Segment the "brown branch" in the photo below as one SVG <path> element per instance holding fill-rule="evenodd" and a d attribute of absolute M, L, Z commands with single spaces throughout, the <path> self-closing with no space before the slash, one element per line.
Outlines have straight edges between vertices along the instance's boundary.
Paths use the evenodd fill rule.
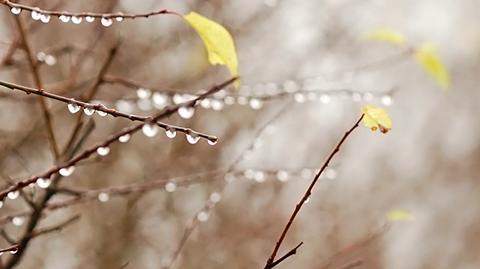
<path fill-rule="evenodd" d="M 128 127 L 127 127 L 116 133 L 111 135 L 105 140 L 94 145 L 88 148 L 81 153 L 60 165 L 56 165 L 40 175 L 34 175 L 27 179 L 21 180 L 1 191 L 0 192 L 0 200 L 3 200 L 9 192 L 17 191 L 35 182 L 40 178 L 49 178 L 53 175 L 55 175 L 62 169 L 71 167 L 80 161 L 87 158 L 96 152 L 99 147 L 106 147 L 115 142 L 121 137 L 125 135 L 131 135 L 141 129 L 147 122 L 145 122 L 140 124 Z M 180 107 L 194 107 L 197 103 L 197 102 L 210 95 L 224 88 L 234 82 L 238 78 L 232 78 L 218 85 L 214 86 L 193 100 L 184 103 L 176 106 L 166 108 L 148 121 L 152 123 L 156 123 L 159 119 L 167 117 L 177 112 Z"/>
<path fill-rule="evenodd" d="M 0 253 L 4 254 L 2 253 L 6 252 L 16 252 L 18 249 L 18 245 L 13 245 L 11 246 L 6 248 L 0 249 Z"/>
<path fill-rule="evenodd" d="M 270 268 L 272 268 L 279 264 L 289 257 L 296 254 L 297 253 L 297 249 L 304 243 L 302 242 L 301 241 L 298 245 L 288 252 L 274 262 L 272 264 Z"/>
<path fill-rule="evenodd" d="M 264 268 L 266 269 L 270 269 L 274 263 L 276 255 L 284 240 L 288 232 L 296 217 L 300 211 L 302 207 L 311 195 L 313 188 L 323 172 L 328 166 L 333 157 L 339 152 L 341 147 L 344 142 L 348 137 L 359 125 L 364 116 L 363 113 L 353 126 L 345 133 L 327 159 L 324 163 L 321 168 L 312 181 L 309 186 L 292 213 L 278 240 L 275 245 L 271 255 L 270 255 Z"/>
<path fill-rule="evenodd" d="M 72 217 L 61 223 L 50 227 L 44 228 L 39 229 L 32 232 L 29 236 L 31 238 L 37 237 L 43 235 L 54 232 L 59 231 L 60 231 L 66 227 L 67 226 L 72 224 L 80 219 L 80 215 L 76 215 Z"/>
<path fill-rule="evenodd" d="M 144 13 L 134 14 L 125 14 L 120 12 L 116 13 L 105 13 L 83 12 L 71 12 L 61 11 L 43 10 L 39 8 L 21 4 L 14 3 L 8 0 L 2 0 L 0 3 L 10 8 L 14 8 L 31 12 L 36 12 L 41 14 L 59 17 L 64 16 L 82 18 L 95 18 L 99 19 L 104 18 L 116 19 L 118 21 L 125 19 L 148 18 L 152 16 L 169 14 L 182 16 L 176 12 L 165 9 L 163 9 L 156 11 Z"/>
<path fill-rule="evenodd" d="M 43 89 L 43 86 L 39 72 L 38 67 L 31 48 L 27 39 L 27 37 L 21 21 L 19 17 L 15 17 L 15 21 L 18 29 L 23 47 L 27 55 L 28 60 L 32 75 L 34 79 L 35 84 L 38 89 Z M 51 118 L 51 114 L 48 108 L 46 101 L 42 98 L 38 98 L 43 114 L 46 124 L 47 129 L 47 133 L 50 145 L 55 160 L 58 160 L 60 156 L 58 147 L 54 132 L 53 123 Z"/>

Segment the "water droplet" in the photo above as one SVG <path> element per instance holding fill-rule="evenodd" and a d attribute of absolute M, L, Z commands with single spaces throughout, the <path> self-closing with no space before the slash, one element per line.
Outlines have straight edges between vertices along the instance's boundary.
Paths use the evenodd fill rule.
<path fill-rule="evenodd" d="M 294 93 L 294 100 L 298 103 L 304 103 L 306 100 L 306 98 L 304 94 L 300 93 L 296 93 L 295 95 Z"/>
<path fill-rule="evenodd" d="M 237 97 L 237 100 L 236 100 L 239 105 L 246 105 L 248 102 L 248 98 L 244 97 L 245 96 L 241 96 Z"/>
<path fill-rule="evenodd" d="M 209 217 L 209 213 L 205 211 L 202 211 L 198 213 L 197 216 L 198 221 L 203 222 L 207 221 Z"/>
<path fill-rule="evenodd" d="M 213 145 L 217 144 L 218 140 L 218 138 L 214 137 L 216 138 L 213 138 L 207 139 L 207 143 L 210 145 Z"/>
<path fill-rule="evenodd" d="M 98 147 L 96 151 L 97 151 L 97 154 L 101 156 L 105 156 L 109 154 L 110 150 L 110 148 L 105 146 L 106 147 Z"/>
<path fill-rule="evenodd" d="M 70 16 L 64 15 L 60 15 L 59 18 L 59 20 L 65 23 L 69 22 L 70 20 Z"/>
<path fill-rule="evenodd" d="M 331 168 L 327 168 L 327 170 L 325 172 L 325 177 L 328 179 L 332 180 L 336 178 L 337 176 L 337 171 L 335 169 Z"/>
<path fill-rule="evenodd" d="M 151 95 L 152 94 L 150 90 L 148 89 L 143 88 L 139 88 L 139 90 L 138 88 L 136 92 L 138 97 L 138 98 L 143 99 L 149 98 Z"/>
<path fill-rule="evenodd" d="M 178 109 L 178 114 L 179 114 L 181 118 L 185 119 L 189 119 L 190 118 L 194 115 L 195 109 L 192 107 L 187 107 L 183 106 Z"/>
<path fill-rule="evenodd" d="M 95 21 L 95 17 L 91 16 L 87 16 L 86 15 L 85 20 L 90 23 L 94 21 Z"/>
<path fill-rule="evenodd" d="M 389 95 L 384 95 L 383 97 L 382 95 L 381 101 L 383 105 L 387 106 L 391 106 L 393 104 L 393 100 L 391 96 Z"/>
<path fill-rule="evenodd" d="M 173 192 L 175 191 L 177 186 L 175 182 L 169 182 L 165 184 L 165 190 L 168 192 Z"/>
<path fill-rule="evenodd" d="M 279 170 L 276 175 L 277 179 L 282 182 L 284 182 L 288 181 L 289 177 L 289 173 L 288 172 L 283 170 Z"/>
<path fill-rule="evenodd" d="M 104 27 L 108 27 L 112 25 L 113 22 L 112 19 L 106 17 L 102 17 L 101 19 L 101 23 Z"/>
<path fill-rule="evenodd" d="M 17 189 L 16 191 L 12 191 L 7 194 L 7 197 L 12 200 L 14 200 L 18 198 L 20 193 Z"/>
<path fill-rule="evenodd" d="M 51 17 L 50 15 L 45 14 L 41 14 L 40 17 L 41 22 L 46 23 L 48 23 L 50 21 Z"/>
<path fill-rule="evenodd" d="M 204 99 L 200 101 L 200 105 L 205 109 L 207 109 L 211 108 L 211 100 L 209 99 Z"/>
<path fill-rule="evenodd" d="M 131 136 L 131 135 L 127 133 L 128 134 L 123 135 L 118 138 L 119 142 L 124 143 L 128 142 L 130 140 Z"/>
<path fill-rule="evenodd" d="M 17 253 L 18 252 L 18 248 L 11 250 L 10 253 L 11 254 L 13 255 Z"/>
<path fill-rule="evenodd" d="M 73 114 L 78 112 L 80 110 L 80 106 L 75 103 L 70 103 L 67 105 L 69 112 Z"/>
<path fill-rule="evenodd" d="M 310 197 L 309 197 L 304 201 L 304 205 L 305 204 L 309 203 L 310 199 Z"/>
<path fill-rule="evenodd" d="M 331 99 L 329 95 L 325 94 L 322 94 L 319 99 L 320 99 L 321 102 L 325 104 L 330 102 Z"/>
<path fill-rule="evenodd" d="M 147 123 L 143 125 L 142 130 L 145 136 L 149 137 L 153 137 L 158 133 L 159 127 L 156 125 Z"/>
<path fill-rule="evenodd" d="M 172 98 L 174 104 L 179 104 L 184 102 L 184 99 L 182 95 L 180 94 L 174 94 Z"/>
<path fill-rule="evenodd" d="M 11 13 L 15 15 L 19 15 L 21 13 L 22 9 L 17 7 L 12 7 L 11 9 Z"/>
<path fill-rule="evenodd" d="M 23 225 L 25 219 L 23 217 L 19 216 L 14 216 L 16 217 L 13 217 L 11 221 L 12 221 L 12 224 L 18 227 L 19 226 Z"/>
<path fill-rule="evenodd" d="M 212 109 L 215 111 L 219 111 L 223 109 L 224 105 L 224 104 L 221 100 L 215 99 L 216 100 L 212 100 L 211 105 Z"/>
<path fill-rule="evenodd" d="M 74 172 L 75 168 L 74 166 L 68 166 L 70 167 L 65 167 L 60 169 L 59 172 L 60 175 L 65 177 L 69 176 Z"/>
<path fill-rule="evenodd" d="M 255 171 L 254 173 L 254 177 L 253 177 L 255 181 L 259 183 L 263 183 L 266 179 L 264 172 L 260 171 Z"/>
<path fill-rule="evenodd" d="M 153 92 L 152 98 L 154 106 L 158 109 L 162 109 L 166 106 L 167 102 L 167 96 L 163 94 L 156 92 L 154 94 Z"/>
<path fill-rule="evenodd" d="M 38 178 L 36 182 L 37 186 L 43 189 L 45 189 L 49 187 L 51 183 L 51 179 L 47 178 Z"/>
<path fill-rule="evenodd" d="M 118 17 L 115 17 L 115 20 L 118 22 L 122 22 L 124 18 L 120 16 L 116 16 Z"/>
<path fill-rule="evenodd" d="M 97 197 L 100 202 L 107 202 L 110 198 L 109 194 L 105 192 L 101 192 L 97 195 L 99 196 Z"/>
<path fill-rule="evenodd" d="M 176 130 L 172 128 L 167 128 L 165 132 L 166 136 L 169 138 L 174 138 L 176 135 Z"/>
<path fill-rule="evenodd" d="M 55 58 L 53 55 L 46 55 L 44 60 L 47 65 L 52 66 L 56 64 L 57 62 L 56 56 Z"/>
<path fill-rule="evenodd" d="M 235 102 L 235 98 L 231 96 L 228 96 L 224 98 L 224 103 L 227 105 L 233 105 Z"/>
<path fill-rule="evenodd" d="M 195 134 L 187 133 L 186 136 L 187 141 L 191 144 L 195 144 L 199 141 L 200 137 L 199 136 Z"/>
<path fill-rule="evenodd" d="M 210 194 L 209 200 L 214 203 L 218 203 L 221 199 L 221 194 L 217 192 L 214 192 Z"/>
<path fill-rule="evenodd" d="M 86 115 L 90 116 L 94 114 L 95 113 L 95 109 L 91 107 L 84 107 L 84 109 L 83 110 Z"/>
<path fill-rule="evenodd" d="M 72 23 L 76 24 L 80 24 L 82 21 L 82 17 L 72 16 L 71 19 Z"/>
<path fill-rule="evenodd" d="M 99 110 L 96 111 L 99 116 L 104 117 L 108 114 L 107 112 Z"/>
<path fill-rule="evenodd" d="M 249 103 L 251 108 L 255 110 L 257 110 L 261 108 L 262 108 L 263 104 L 263 101 L 259 99 L 253 98 L 255 99 L 250 99 Z"/>
<path fill-rule="evenodd" d="M 252 169 L 249 169 L 245 170 L 243 174 L 246 179 L 253 179 L 255 174 L 255 173 Z"/>
<path fill-rule="evenodd" d="M 40 12 L 36 11 L 31 11 L 31 15 L 32 19 L 36 21 L 41 19 L 42 14 Z"/>

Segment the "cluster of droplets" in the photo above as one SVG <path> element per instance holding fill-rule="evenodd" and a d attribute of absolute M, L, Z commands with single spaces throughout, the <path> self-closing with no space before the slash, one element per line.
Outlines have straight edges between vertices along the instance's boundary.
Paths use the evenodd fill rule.
<path fill-rule="evenodd" d="M 57 61 L 56 57 L 50 54 L 48 54 L 44 52 L 38 52 L 36 56 L 37 56 L 38 63 L 39 62 L 44 63 L 47 65 L 52 66 L 56 64 L 57 62 Z"/>
<path fill-rule="evenodd" d="M 185 132 L 182 128 L 182 133 L 184 133 L 186 138 L 187 142 L 191 144 L 196 144 L 202 137 L 206 140 L 209 145 L 215 145 L 218 141 L 219 140 L 215 137 L 210 137 L 206 138 L 201 136 L 192 130 L 188 129 Z M 157 124 L 149 123 L 145 123 L 142 127 L 142 131 L 145 136 L 151 138 L 156 136 L 159 132 L 161 128 Z M 177 135 L 177 130 L 173 127 L 168 126 L 166 127 L 161 127 L 165 129 L 165 134 L 168 138 L 172 139 L 176 137 Z"/>
<path fill-rule="evenodd" d="M 109 113 L 106 112 L 101 110 L 97 110 L 92 106 L 85 106 L 83 107 L 76 103 L 74 99 L 71 99 L 73 100 L 69 103 L 68 103 L 67 107 L 70 113 L 74 114 L 78 112 L 82 109 L 83 109 L 84 114 L 88 116 L 91 116 L 96 112 L 99 116 L 104 117 Z"/>
<path fill-rule="evenodd" d="M 100 18 L 100 22 L 102 26 L 106 27 L 110 27 L 114 21 L 119 22 L 124 20 L 123 14 L 111 15 L 97 16 L 99 15 L 76 15 L 67 13 L 59 15 L 50 15 L 52 13 L 36 8 L 32 10 L 27 9 L 24 11 L 30 11 L 31 18 L 35 21 L 40 21 L 43 23 L 50 23 L 52 16 L 57 17 L 59 21 L 65 23 L 80 24 L 83 22 L 92 23 L 98 18 Z M 20 7 L 16 6 L 12 6 L 10 10 L 12 14 L 18 15 L 24 10 Z"/>

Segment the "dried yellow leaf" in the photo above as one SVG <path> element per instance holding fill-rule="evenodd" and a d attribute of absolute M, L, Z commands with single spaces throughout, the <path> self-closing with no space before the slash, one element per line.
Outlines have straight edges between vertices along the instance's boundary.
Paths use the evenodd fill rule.
<path fill-rule="evenodd" d="M 413 214 L 408 211 L 404 210 L 390 210 L 387 214 L 387 216 L 388 220 L 393 222 L 398 221 L 413 221 L 415 218 Z"/>
<path fill-rule="evenodd" d="M 380 28 L 382 29 L 377 29 L 368 33 L 367 38 L 371 40 L 384 42 L 389 43 L 395 45 L 402 45 L 406 43 L 406 39 L 405 38 L 401 33 L 388 29 Z"/>
<path fill-rule="evenodd" d="M 362 112 L 364 115 L 362 121 L 366 127 L 374 131 L 379 130 L 383 133 L 387 133 L 392 127 L 392 122 L 388 114 L 384 109 L 380 108 L 371 105 L 367 105 L 362 108 Z"/>
<path fill-rule="evenodd" d="M 233 39 L 229 32 L 221 25 L 194 12 L 190 12 L 190 13 L 182 17 L 196 30 L 203 42 L 206 48 L 209 62 L 213 65 L 219 64 L 222 65 L 226 65 L 230 72 L 234 76 L 238 76 L 238 63 L 237 56 Z"/>
<path fill-rule="evenodd" d="M 418 61 L 425 71 L 435 79 L 443 89 L 448 89 L 451 83 L 449 74 L 437 52 L 434 46 L 430 44 L 425 44 L 416 49 L 415 57 Z"/>

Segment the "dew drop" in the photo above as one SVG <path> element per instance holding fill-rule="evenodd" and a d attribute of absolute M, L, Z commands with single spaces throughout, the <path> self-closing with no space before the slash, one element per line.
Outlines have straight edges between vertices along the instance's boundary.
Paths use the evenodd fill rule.
<path fill-rule="evenodd" d="M 51 179 L 47 178 L 38 178 L 36 182 L 37 186 L 43 189 L 45 189 L 49 187 L 51 183 Z"/>
<path fill-rule="evenodd" d="M 142 130 L 144 135 L 148 137 L 153 137 L 158 133 L 159 129 L 160 128 L 156 125 L 151 124 L 147 123 L 143 125 Z"/>
<path fill-rule="evenodd" d="M 209 213 L 205 211 L 202 211 L 198 213 L 197 216 L 198 221 L 203 222 L 207 221 L 209 217 Z"/>
<path fill-rule="evenodd" d="M 110 197 L 108 193 L 104 192 L 100 192 L 97 197 L 100 202 L 105 202 L 109 201 Z"/>
<path fill-rule="evenodd" d="M 118 17 L 115 17 L 115 20 L 118 22 L 122 22 L 124 18 L 120 16 L 116 16 Z"/>
<path fill-rule="evenodd" d="M 265 173 L 261 171 L 257 171 L 255 172 L 254 173 L 253 179 L 257 182 L 260 183 L 262 183 L 266 180 Z"/>
<path fill-rule="evenodd" d="M 172 128 L 167 128 L 165 132 L 165 133 L 168 138 L 172 138 L 171 139 L 176 137 L 176 130 Z"/>
<path fill-rule="evenodd" d="M 80 106 L 75 103 L 70 103 L 67 105 L 69 112 L 73 114 L 78 112 L 80 110 Z"/>
<path fill-rule="evenodd" d="M 163 94 L 156 92 L 154 94 L 153 92 L 152 98 L 154 106 L 158 109 L 162 109 L 166 106 L 167 102 L 167 96 Z"/>
<path fill-rule="evenodd" d="M 169 181 L 171 182 L 166 183 L 165 186 L 165 190 L 168 192 L 173 192 L 175 191 L 177 186 L 175 182 Z"/>
<path fill-rule="evenodd" d="M 95 21 L 95 17 L 91 16 L 87 16 L 86 15 L 85 20 L 90 23 Z"/>
<path fill-rule="evenodd" d="M 106 147 L 98 147 L 96 151 L 97 151 L 97 154 L 101 156 L 105 156 L 109 154 L 110 150 L 110 148 L 105 146 Z"/>
<path fill-rule="evenodd" d="M 146 99 L 150 97 L 152 93 L 151 92 L 149 89 L 142 88 L 138 88 L 140 89 L 137 89 L 136 93 L 138 97 L 138 98 L 142 99 Z"/>
<path fill-rule="evenodd" d="M 69 22 L 70 20 L 70 16 L 64 15 L 60 15 L 59 18 L 59 20 L 65 23 Z"/>
<path fill-rule="evenodd" d="M 209 200 L 214 203 L 218 203 L 221 199 L 221 194 L 217 192 L 214 192 L 210 194 Z"/>
<path fill-rule="evenodd" d="M 310 199 L 310 197 L 309 197 L 304 201 L 304 205 L 305 204 L 309 203 Z"/>
<path fill-rule="evenodd" d="M 207 109 L 211 108 L 211 100 L 209 99 L 204 99 L 200 101 L 200 105 L 205 109 Z"/>
<path fill-rule="evenodd" d="M 276 176 L 279 181 L 284 182 L 288 181 L 289 177 L 289 173 L 287 171 L 281 170 L 277 172 Z"/>
<path fill-rule="evenodd" d="M 72 23 L 76 24 L 80 24 L 82 21 L 82 17 L 78 16 L 72 16 L 71 19 Z"/>
<path fill-rule="evenodd" d="M 12 250 L 11 249 L 10 254 L 12 254 L 12 255 L 17 253 L 18 252 L 18 248 Z"/>
<path fill-rule="evenodd" d="M 131 135 L 127 133 L 128 134 L 123 135 L 118 138 L 119 142 L 124 143 L 128 142 L 130 140 L 131 136 Z"/>
<path fill-rule="evenodd" d="M 336 170 L 332 168 L 328 168 L 325 172 L 325 177 L 328 179 L 332 180 L 336 178 L 337 176 L 337 172 Z"/>
<path fill-rule="evenodd" d="M 93 115 L 95 113 L 95 109 L 91 107 L 85 107 L 83 110 L 86 115 L 89 116 Z"/>
<path fill-rule="evenodd" d="M 393 100 L 391 96 L 389 95 L 384 95 L 383 97 L 382 95 L 381 101 L 383 105 L 387 106 L 391 106 L 393 104 Z"/>
<path fill-rule="evenodd" d="M 211 138 L 207 139 L 207 143 L 210 145 L 216 145 L 218 141 L 218 138 L 214 137 L 216 138 Z"/>
<path fill-rule="evenodd" d="M 60 175 L 65 177 L 69 176 L 74 172 L 75 168 L 74 166 L 68 166 L 70 167 L 65 167 L 60 169 L 59 172 Z"/>
<path fill-rule="evenodd" d="M 96 111 L 96 112 L 99 116 L 104 117 L 108 114 L 107 112 L 99 110 Z"/>
<path fill-rule="evenodd" d="M 183 106 L 178 109 L 178 114 L 179 114 L 181 118 L 185 119 L 189 119 L 190 118 L 194 115 L 195 109 L 192 107 L 187 107 Z"/>
<path fill-rule="evenodd" d="M 103 17 L 101 19 L 101 23 L 104 27 L 108 27 L 112 25 L 113 22 L 111 18 Z"/>
<path fill-rule="evenodd" d="M 56 64 L 57 63 L 57 59 L 52 55 L 46 55 L 44 60 L 47 65 L 52 66 Z"/>
<path fill-rule="evenodd" d="M 224 98 L 224 103 L 227 105 L 233 105 L 235 102 L 235 98 L 231 96 L 228 96 Z"/>
<path fill-rule="evenodd" d="M 199 136 L 195 134 L 187 133 L 186 136 L 187 141 L 191 144 L 195 144 L 199 141 L 200 137 Z"/>
<path fill-rule="evenodd" d="M 132 103 L 125 100 L 118 100 L 115 105 L 116 109 L 122 112 L 127 113 L 131 113 L 133 111 L 133 107 Z"/>
<path fill-rule="evenodd" d="M 50 22 L 51 16 L 46 14 L 41 14 L 40 17 L 41 22 L 46 23 Z"/>
<path fill-rule="evenodd" d="M 31 11 L 31 15 L 32 19 L 36 21 L 41 19 L 41 18 L 43 14 L 39 13 L 41 12 L 35 11 Z"/>
<path fill-rule="evenodd" d="M 239 105 L 246 105 L 248 103 L 248 99 L 247 98 L 243 96 L 241 96 L 237 97 L 237 100 L 236 100 Z"/>
<path fill-rule="evenodd" d="M 255 174 L 255 173 L 252 169 L 249 169 L 245 170 L 243 174 L 246 179 L 253 179 Z"/>
<path fill-rule="evenodd" d="M 211 108 L 215 111 L 219 111 L 223 109 L 224 105 L 223 101 L 216 99 L 214 100 L 212 100 L 211 104 Z"/>
<path fill-rule="evenodd" d="M 145 111 L 151 110 L 152 108 L 152 103 L 150 99 L 138 99 L 137 102 L 137 106 L 138 106 L 140 110 Z"/>
<path fill-rule="evenodd" d="M 19 216 L 14 216 L 16 217 L 13 217 L 11 221 L 12 221 L 12 224 L 18 227 L 19 226 L 23 225 L 25 220 L 23 217 Z"/>
<path fill-rule="evenodd" d="M 12 200 L 14 200 L 18 198 L 20 193 L 17 189 L 16 191 L 12 191 L 7 194 L 7 197 Z"/>
<path fill-rule="evenodd" d="M 294 93 L 294 100 L 298 103 L 303 103 L 307 100 L 306 99 L 305 95 L 300 93 L 296 93 L 295 95 Z"/>
<path fill-rule="evenodd" d="M 252 109 L 257 110 L 261 108 L 262 108 L 263 104 L 262 100 L 254 98 L 255 99 L 250 99 L 249 104 Z"/>
<path fill-rule="evenodd" d="M 19 15 L 21 13 L 22 9 L 18 7 L 12 7 L 11 9 L 11 13 L 15 15 Z"/>

